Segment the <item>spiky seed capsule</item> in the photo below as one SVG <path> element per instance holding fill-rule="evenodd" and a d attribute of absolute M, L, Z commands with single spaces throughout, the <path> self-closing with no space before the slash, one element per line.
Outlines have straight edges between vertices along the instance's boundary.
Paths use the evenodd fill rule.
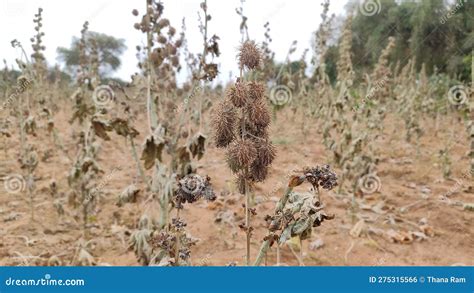
<path fill-rule="evenodd" d="M 242 107 L 247 104 L 249 95 L 248 85 L 244 82 L 239 82 L 239 80 L 236 84 L 231 86 L 227 92 L 227 95 L 230 100 L 233 104 L 234 106 L 239 108 Z"/>
<path fill-rule="evenodd" d="M 275 147 L 271 144 L 271 142 L 259 140 L 256 144 L 257 152 L 257 158 L 255 162 L 259 165 L 264 166 L 270 166 L 274 159 L 275 159 L 276 153 Z"/>
<path fill-rule="evenodd" d="M 253 141 L 246 139 L 240 139 L 231 143 L 228 148 L 227 156 L 227 160 L 232 171 L 233 170 L 240 170 L 251 165 L 257 156 L 257 150 L 255 146 Z"/>
<path fill-rule="evenodd" d="M 248 83 L 249 93 L 249 97 L 251 101 L 263 99 L 263 98 L 265 94 L 265 87 L 263 83 L 258 82 L 254 81 L 255 82 L 250 82 Z"/>
<path fill-rule="evenodd" d="M 240 68 L 244 68 L 244 67 L 250 70 L 257 69 L 255 68 L 259 67 L 262 62 L 262 58 L 261 53 L 254 41 L 246 41 L 241 45 L 239 55 L 239 62 Z"/>
<path fill-rule="evenodd" d="M 225 100 L 218 104 L 216 111 L 213 116 L 213 124 L 216 130 L 214 136 L 216 147 L 221 148 L 226 147 L 233 141 L 234 137 L 233 129 L 235 125 L 236 119 L 236 113 L 234 109 L 229 105 L 230 101 Z"/>
<path fill-rule="evenodd" d="M 270 123 L 271 121 L 271 117 L 265 101 L 266 100 L 260 99 L 262 100 L 257 100 L 252 103 L 249 103 L 247 108 L 246 109 L 247 114 L 250 122 L 254 125 L 259 128 L 263 128 L 267 127 Z"/>

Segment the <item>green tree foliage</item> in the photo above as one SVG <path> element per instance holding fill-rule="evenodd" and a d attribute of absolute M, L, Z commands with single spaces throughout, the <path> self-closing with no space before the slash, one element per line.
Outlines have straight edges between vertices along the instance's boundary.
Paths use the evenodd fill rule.
<path fill-rule="evenodd" d="M 390 36 L 396 37 L 396 45 L 391 56 L 392 65 L 399 61 L 401 66 L 405 65 L 411 57 L 415 60 L 418 71 L 424 62 L 428 75 L 437 70 L 450 76 L 465 81 L 469 81 L 471 72 L 471 52 L 474 47 L 474 1 L 454 0 L 450 1 L 444 0 L 415 1 L 409 0 L 379 0 L 380 6 L 380 11 L 370 16 L 360 13 L 358 4 L 347 5 L 353 14 L 352 31 L 353 38 L 352 47 L 352 57 L 354 68 L 359 78 L 366 72 L 372 70 L 381 52 L 386 45 Z M 327 65 L 336 63 L 339 54 L 327 54 L 326 66 L 327 72 L 331 67 Z M 329 72 L 332 81 L 335 72 Z M 337 43 L 333 52 L 337 52 Z"/>
<path fill-rule="evenodd" d="M 88 32 L 87 39 L 88 42 L 95 41 L 97 45 L 100 66 L 99 69 L 101 75 L 108 75 L 119 68 L 121 64 L 120 56 L 124 51 L 126 49 L 125 40 L 112 37 L 105 34 L 94 32 Z M 74 37 L 70 48 L 59 47 L 57 50 L 59 60 L 63 62 L 68 70 L 74 73 L 79 65 L 79 38 Z M 89 50 L 91 46 L 87 46 Z"/>

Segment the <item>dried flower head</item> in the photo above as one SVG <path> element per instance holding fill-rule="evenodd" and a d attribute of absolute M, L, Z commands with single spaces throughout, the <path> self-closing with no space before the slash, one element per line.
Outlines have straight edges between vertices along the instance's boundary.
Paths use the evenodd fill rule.
<path fill-rule="evenodd" d="M 262 56 L 260 50 L 254 41 L 245 41 L 241 46 L 239 50 L 239 64 L 241 69 L 246 68 L 250 70 L 253 70 L 260 66 L 262 62 Z"/>
<path fill-rule="evenodd" d="M 328 165 L 321 166 L 323 167 L 318 166 L 310 168 L 305 168 L 303 172 L 304 172 L 307 181 L 311 183 L 315 188 L 320 186 L 325 189 L 330 190 L 337 186 L 337 176 L 334 172 L 330 170 L 330 166 Z"/>
<path fill-rule="evenodd" d="M 188 175 L 182 178 L 178 178 L 178 188 L 175 194 L 175 201 L 178 208 L 182 208 L 182 204 L 187 202 L 192 203 L 203 197 L 208 201 L 212 201 L 216 199 L 216 197 L 210 182 L 211 178 L 207 175 L 205 179 L 200 176 L 196 174 Z"/>

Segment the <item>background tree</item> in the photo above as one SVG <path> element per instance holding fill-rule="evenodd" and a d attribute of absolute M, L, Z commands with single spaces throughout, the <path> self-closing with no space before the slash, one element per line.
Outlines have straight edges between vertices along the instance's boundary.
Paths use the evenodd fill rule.
<path fill-rule="evenodd" d="M 94 32 L 87 32 L 86 42 L 90 43 L 94 42 L 97 48 L 99 60 L 99 72 L 101 76 L 105 76 L 109 75 L 120 67 L 121 63 L 120 56 L 126 49 L 125 40 L 116 38 L 105 34 Z M 79 62 L 79 43 L 80 39 L 74 36 L 70 48 L 59 47 L 57 50 L 59 60 L 63 62 L 69 72 L 75 75 Z M 90 48 L 93 46 L 88 46 L 86 47 Z"/>

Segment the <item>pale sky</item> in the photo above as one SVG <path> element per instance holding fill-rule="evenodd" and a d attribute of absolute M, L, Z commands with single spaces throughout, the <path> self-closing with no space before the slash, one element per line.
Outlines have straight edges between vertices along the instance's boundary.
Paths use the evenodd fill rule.
<path fill-rule="evenodd" d="M 33 18 L 39 7 L 43 7 L 43 25 L 45 53 L 49 66 L 58 63 L 56 51 L 57 46 L 69 47 L 73 36 L 79 37 L 84 20 L 90 21 L 89 30 L 125 39 L 128 50 L 121 56 L 122 66 L 113 76 L 129 81 L 130 75 L 137 71 L 137 63 L 135 46 L 143 43 L 144 35 L 132 27 L 141 17 L 134 17 L 131 12 L 135 7 L 142 15 L 145 5 L 145 0 L 138 1 L 124 0 L 0 0 L 0 61 L 5 58 L 9 66 L 16 65 L 14 60 L 22 55 L 19 49 L 12 48 L 10 43 L 14 38 L 20 41 L 29 54 L 31 54 L 31 44 L 29 39 L 35 34 Z M 312 34 L 318 27 L 322 10 L 321 4 L 322 0 L 246 0 L 244 4 L 244 13 L 248 18 L 249 35 L 259 43 L 264 40 L 264 24 L 269 20 L 272 40 L 271 47 L 278 61 L 283 61 L 293 40 L 298 40 L 298 49 L 294 54 L 292 59 L 298 59 L 305 48 L 310 48 Z M 213 19 L 209 22 L 209 35 L 217 34 L 220 38 L 221 56 L 216 60 L 220 65 L 220 81 L 227 80 L 232 70 L 234 76 L 237 71 L 235 56 L 241 37 L 239 29 L 240 19 L 234 10 L 240 6 L 240 0 L 208 0 L 208 9 Z M 185 16 L 187 30 L 186 35 L 190 51 L 194 53 L 202 52 L 202 41 L 198 26 L 197 13 L 201 0 L 164 0 L 164 16 L 170 19 L 171 24 L 180 32 L 182 19 Z M 330 13 L 343 14 L 347 0 L 333 0 L 331 4 Z"/>

